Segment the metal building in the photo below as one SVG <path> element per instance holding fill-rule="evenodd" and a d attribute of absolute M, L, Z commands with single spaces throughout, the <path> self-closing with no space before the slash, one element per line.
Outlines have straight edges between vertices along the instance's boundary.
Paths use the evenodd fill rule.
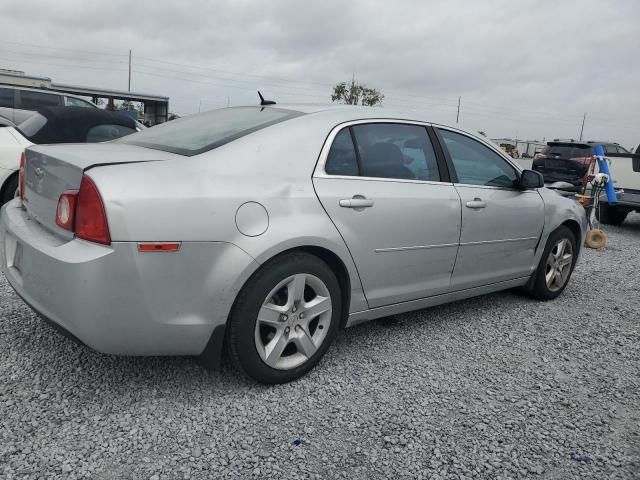
<path fill-rule="evenodd" d="M 108 104 L 112 105 L 114 100 L 128 100 L 134 102 L 141 102 L 144 106 L 144 122 L 150 125 L 161 123 L 168 121 L 169 97 L 142 93 L 90 87 L 53 83 L 51 78 L 25 75 L 24 72 L 14 70 L 0 69 L 0 84 L 36 88 L 82 96 L 91 97 L 96 104 L 99 98 L 106 99 Z"/>

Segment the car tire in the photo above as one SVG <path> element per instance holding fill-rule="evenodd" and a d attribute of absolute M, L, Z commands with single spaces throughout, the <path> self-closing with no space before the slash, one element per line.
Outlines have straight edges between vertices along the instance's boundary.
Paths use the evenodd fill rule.
<path fill-rule="evenodd" d="M 327 351 L 341 323 L 342 315 L 342 297 L 338 280 L 329 266 L 319 258 L 303 252 L 292 252 L 281 256 L 267 263 L 251 277 L 238 295 L 228 322 L 227 349 L 232 365 L 249 378 L 264 384 L 279 384 L 292 381 L 304 375 L 316 365 Z"/>
<path fill-rule="evenodd" d="M 10 201 L 17 196 L 18 185 L 19 181 L 18 175 L 15 174 L 9 177 L 3 186 L 0 201 L 0 206 L 1 206 Z"/>
<path fill-rule="evenodd" d="M 565 226 L 561 226 L 551 233 L 548 239 L 533 280 L 532 288 L 528 291 L 529 295 L 536 299 L 545 301 L 554 299 L 562 293 L 568 284 L 576 262 L 578 251 L 575 237 L 572 231 Z M 570 258 L 566 255 L 571 254 Z"/>
<path fill-rule="evenodd" d="M 596 210 L 596 216 L 601 223 L 605 224 L 618 226 L 622 224 L 626 218 L 628 211 L 625 210 L 619 207 L 612 206 L 607 203 L 601 203 L 599 207 Z"/>

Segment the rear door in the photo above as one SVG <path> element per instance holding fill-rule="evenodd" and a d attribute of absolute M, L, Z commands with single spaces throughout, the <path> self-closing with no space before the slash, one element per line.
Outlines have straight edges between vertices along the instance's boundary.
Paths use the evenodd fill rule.
<path fill-rule="evenodd" d="M 461 132 L 440 128 L 439 135 L 454 176 L 455 187 L 461 198 L 462 210 L 462 227 L 458 255 L 452 277 L 452 289 L 459 290 L 527 276 L 532 273 L 535 252 L 544 224 L 544 203 L 537 190 L 520 190 L 516 185 L 520 175 L 515 167 L 494 149 Z"/>
<path fill-rule="evenodd" d="M 317 195 L 345 241 L 354 259 L 370 308 L 408 301 L 448 291 L 458 246 L 461 212 L 459 196 L 437 158 L 425 125 L 388 121 L 375 122 L 356 122 L 333 131 L 322 152 L 313 180 Z"/>

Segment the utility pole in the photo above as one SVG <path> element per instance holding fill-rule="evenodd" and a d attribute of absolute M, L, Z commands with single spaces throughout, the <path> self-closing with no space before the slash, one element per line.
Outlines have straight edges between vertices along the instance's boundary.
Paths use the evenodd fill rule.
<path fill-rule="evenodd" d="M 131 89 L 131 72 L 132 56 L 132 52 L 130 48 L 129 53 L 129 57 L 128 76 L 128 90 L 130 93 Z"/>
<path fill-rule="evenodd" d="M 583 116 L 582 124 L 581 126 L 579 140 L 582 141 L 583 137 L 583 133 L 586 116 L 586 111 Z"/>
<path fill-rule="evenodd" d="M 202 105 L 202 100 L 199 101 L 199 106 L 198 111 L 200 114 Z"/>
<path fill-rule="evenodd" d="M 457 125 L 459 122 L 460 111 L 461 101 L 461 96 L 459 96 L 458 103 L 457 112 L 456 121 Z"/>

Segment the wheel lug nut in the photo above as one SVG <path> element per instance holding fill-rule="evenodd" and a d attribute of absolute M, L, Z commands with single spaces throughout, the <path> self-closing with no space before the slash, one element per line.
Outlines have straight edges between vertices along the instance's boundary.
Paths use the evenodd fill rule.
<path fill-rule="evenodd" d="M 290 330 L 289 326 L 288 328 L 287 326 L 285 329 L 285 334 L 289 334 Z"/>
<path fill-rule="evenodd" d="M 300 313 L 299 316 L 300 319 L 303 319 L 304 317 L 304 313 Z"/>
<path fill-rule="evenodd" d="M 286 314 L 282 314 L 280 317 L 280 320 L 283 321 L 287 321 L 288 317 Z"/>
<path fill-rule="evenodd" d="M 293 307 L 292 308 L 292 312 L 294 312 L 294 314 L 297 310 L 295 306 Z"/>

